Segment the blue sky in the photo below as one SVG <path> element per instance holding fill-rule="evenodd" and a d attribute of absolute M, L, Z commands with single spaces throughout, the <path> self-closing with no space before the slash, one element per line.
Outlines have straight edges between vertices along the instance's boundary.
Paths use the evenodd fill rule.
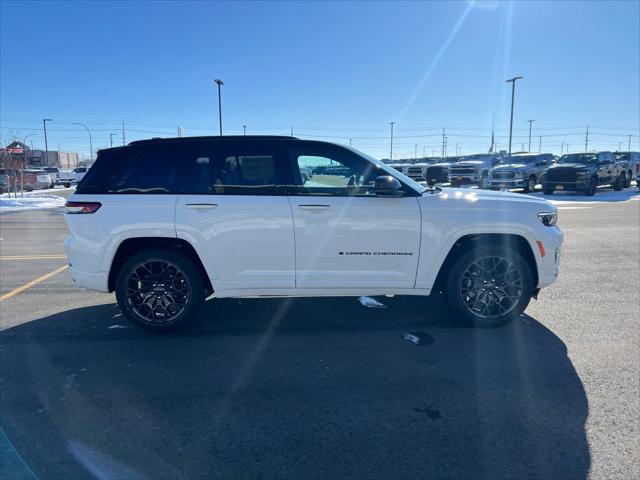
<path fill-rule="evenodd" d="M 446 127 L 450 155 L 457 145 L 464 154 L 487 150 L 494 113 L 498 148 L 506 148 L 511 90 L 504 80 L 517 74 L 525 77 L 517 84 L 514 149 L 528 148 L 528 119 L 534 119 L 532 150 L 537 150 L 541 134 L 543 150 L 559 153 L 563 141 L 573 152 L 583 148 L 585 126 L 591 125 L 591 148 L 615 149 L 632 134 L 632 149 L 640 149 L 640 2 L 399 2 L 281 3 L 259 2 L 1 2 L 0 7 L 0 133 L 3 141 L 30 134 L 35 147 L 44 145 L 41 118 L 53 118 L 48 127 L 49 147 L 88 153 L 87 135 L 71 122 L 85 122 L 92 130 L 96 148 L 109 145 L 109 132 L 120 134 L 120 122 L 125 122 L 127 139 L 175 135 L 181 125 L 186 135 L 217 134 L 217 99 L 213 78 L 223 78 L 223 123 L 225 134 L 240 134 L 245 123 L 248 133 L 288 134 L 291 126 L 297 136 L 349 143 L 380 158 L 389 156 L 389 122 L 395 121 L 394 157 L 412 156 L 417 143 L 419 154 L 441 151 L 441 127 Z"/>

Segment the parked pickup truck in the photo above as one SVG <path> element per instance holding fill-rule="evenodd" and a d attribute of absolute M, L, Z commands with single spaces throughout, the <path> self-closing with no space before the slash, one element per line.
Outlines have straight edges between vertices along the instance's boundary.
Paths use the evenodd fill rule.
<path fill-rule="evenodd" d="M 407 167 L 405 173 L 408 177 L 417 182 L 426 182 L 426 175 L 427 169 L 431 164 L 431 162 L 420 162 L 411 165 Z"/>
<path fill-rule="evenodd" d="M 488 154 L 480 154 L 465 156 L 464 160 L 451 166 L 449 172 L 449 177 L 451 186 L 461 186 L 464 184 L 476 184 L 483 189 L 488 187 L 488 174 L 490 169 L 500 163 L 501 157 L 499 154 L 490 153 Z"/>
<path fill-rule="evenodd" d="M 608 151 L 595 152 L 573 153 L 563 155 L 556 164 L 546 169 L 543 173 L 541 181 L 544 194 L 550 195 L 557 190 L 582 191 L 586 195 L 591 196 L 596 194 L 598 186 L 609 185 L 617 191 L 622 190 L 625 185 L 625 172 L 622 166 L 616 162 L 612 152 Z"/>
<path fill-rule="evenodd" d="M 172 330 L 192 318 L 207 297 L 297 297 L 387 295 L 425 295 L 443 291 L 455 317 L 479 326 L 497 326 L 520 316 L 538 290 L 552 283 L 558 274 L 562 234 L 556 226 L 557 208 L 546 200 L 511 193 L 425 187 L 378 160 L 349 147 L 291 137 L 255 136 L 223 136 L 143 140 L 99 152 L 96 162 L 67 201 L 65 219 L 71 233 L 65 241 L 70 273 L 77 286 L 114 293 L 122 312 L 133 324 L 154 331 Z M 324 172 L 306 180 L 300 172 L 305 166 Z"/>
<path fill-rule="evenodd" d="M 76 173 L 70 171 L 60 170 L 57 175 L 57 179 L 56 184 L 64 186 L 65 188 L 69 188 L 72 184 L 76 183 Z"/>
<path fill-rule="evenodd" d="M 635 179 L 637 181 L 636 177 L 640 175 L 640 152 L 614 152 L 614 157 L 616 162 L 620 164 L 626 173 L 625 178 L 626 183 L 625 186 L 629 186 L 631 181 Z M 637 186 L 640 187 L 640 184 Z"/>
<path fill-rule="evenodd" d="M 426 178 L 429 185 L 433 185 L 449 183 L 449 170 L 451 165 L 464 160 L 464 157 L 460 156 L 456 156 L 454 157 L 447 157 L 427 167 L 426 174 Z"/>
<path fill-rule="evenodd" d="M 525 193 L 533 192 L 544 170 L 551 165 L 554 158 L 552 154 L 542 154 L 518 153 L 505 158 L 501 164 L 492 168 L 489 172 L 488 184 L 489 188 L 494 190 L 507 189 L 522 188 Z"/>

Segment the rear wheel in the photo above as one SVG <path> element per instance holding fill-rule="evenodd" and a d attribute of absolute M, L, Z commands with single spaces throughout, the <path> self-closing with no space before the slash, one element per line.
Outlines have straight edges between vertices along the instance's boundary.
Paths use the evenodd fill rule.
<path fill-rule="evenodd" d="M 596 194 L 597 190 L 597 185 L 598 183 L 596 178 L 594 177 L 593 176 L 590 180 L 588 187 L 585 189 L 584 194 L 587 196 L 592 196 Z"/>
<path fill-rule="evenodd" d="M 507 323 L 522 314 L 529 302 L 534 289 L 532 272 L 528 263 L 518 251 L 506 246 L 487 245 L 474 248 L 458 258 L 449 272 L 447 279 L 447 300 L 456 317 L 469 324 L 481 327 L 496 327 Z"/>
<path fill-rule="evenodd" d="M 192 318 L 204 300 L 204 287 L 202 278 L 191 262 L 182 255 L 172 250 L 153 249 L 140 252 L 129 258 L 122 267 L 116 279 L 116 297 L 123 314 L 134 324 L 146 330 L 157 332 L 171 331 L 181 326 Z"/>

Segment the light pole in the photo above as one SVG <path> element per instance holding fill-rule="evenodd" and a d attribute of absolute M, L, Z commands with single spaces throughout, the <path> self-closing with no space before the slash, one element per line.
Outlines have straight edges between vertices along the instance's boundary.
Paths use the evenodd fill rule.
<path fill-rule="evenodd" d="M 26 143 L 27 139 L 36 134 L 32 133 L 24 137 L 23 142 L 23 162 L 21 170 L 21 197 L 24 197 L 24 170 L 26 167 Z M 15 193 L 15 189 L 14 187 L 14 191 Z"/>
<path fill-rule="evenodd" d="M 508 154 L 511 155 L 512 141 L 512 133 L 513 121 L 514 109 L 515 91 L 515 87 L 516 81 L 523 78 L 522 76 L 517 76 L 505 81 L 507 83 L 512 83 L 512 92 L 511 107 L 510 124 L 509 139 Z"/>
<path fill-rule="evenodd" d="M 529 141 L 528 152 L 531 152 L 531 140 L 532 128 L 532 124 L 535 120 L 531 119 L 533 120 L 528 120 L 529 126 Z"/>
<path fill-rule="evenodd" d="M 349 145 L 351 148 L 352 144 L 352 140 L 353 139 L 349 138 Z"/>
<path fill-rule="evenodd" d="M 43 125 L 45 141 L 45 165 L 48 166 L 48 144 L 47 137 L 46 122 L 48 121 L 52 121 L 52 119 L 45 118 L 44 120 L 43 118 Z"/>
<path fill-rule="evenodd" d="M 112 149 L 113 145 L 113 136 L 117 134 L 111 133 L 109 134 L 110 138 L 110 146 Z"/>
<path fill-rule="evenodd" d="M 247 136 L 246 135 L 246 125 L 243 125 L 243 135 Z"/>
<path fill-rule="evenodd" d="M 79 125 L 85 128 L 87 131 L 89 135 L 90 149 L 90 160 L 93 164 L 93 156 L 92 141 L 92 137 L 90 129 L 84 124 L 79 122 L 75 122 L 73 124 L 75 125 Z"/>
<path fill-rule="evenodd" d="M 219 133 L 221 137 L 222 135 L 222 121 L 221 100 L 221 86 L 225 84 L 224 83 L 221 79 L 216 79 L 213 81 L 217 84 L 218 94 L 218 99 L 219 121 Z"/>
<path fill-rule="evenodd" d="M 622 143 L 624 142 L 620 141 L 622 142 L 619 142 L 618 148 L 618 152 L 620 152 L 622 150 L 621 146 L 622 148 Z"/>
<path fill-rule="evenodd" d="M 630 133 L 628 136 L 628 151 L 631 151 L 631 139 L 632 135 Z"/>
<path fill-rule="evenodd" d="M 390 160 L 394 159 L 393 158 L 393 135 L 394 123 L 396 122 L 390 122 Z"/>
<path fill-rule="evenodd" d="M 544 137 L 540 136 L 539 137 L 539 149 L 538 153 L 541 153 L 542 138 Z"/>

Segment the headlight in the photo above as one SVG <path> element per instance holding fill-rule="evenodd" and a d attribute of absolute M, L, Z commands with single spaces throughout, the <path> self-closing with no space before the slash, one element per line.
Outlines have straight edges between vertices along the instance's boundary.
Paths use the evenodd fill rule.
<path fill-rule="evenodd" d="M 541 222 L 546 226 L 553 226 L 556 224 L 557 220 L 557 212 L 541 212 L 537 214 L 537 215 Z"/>

